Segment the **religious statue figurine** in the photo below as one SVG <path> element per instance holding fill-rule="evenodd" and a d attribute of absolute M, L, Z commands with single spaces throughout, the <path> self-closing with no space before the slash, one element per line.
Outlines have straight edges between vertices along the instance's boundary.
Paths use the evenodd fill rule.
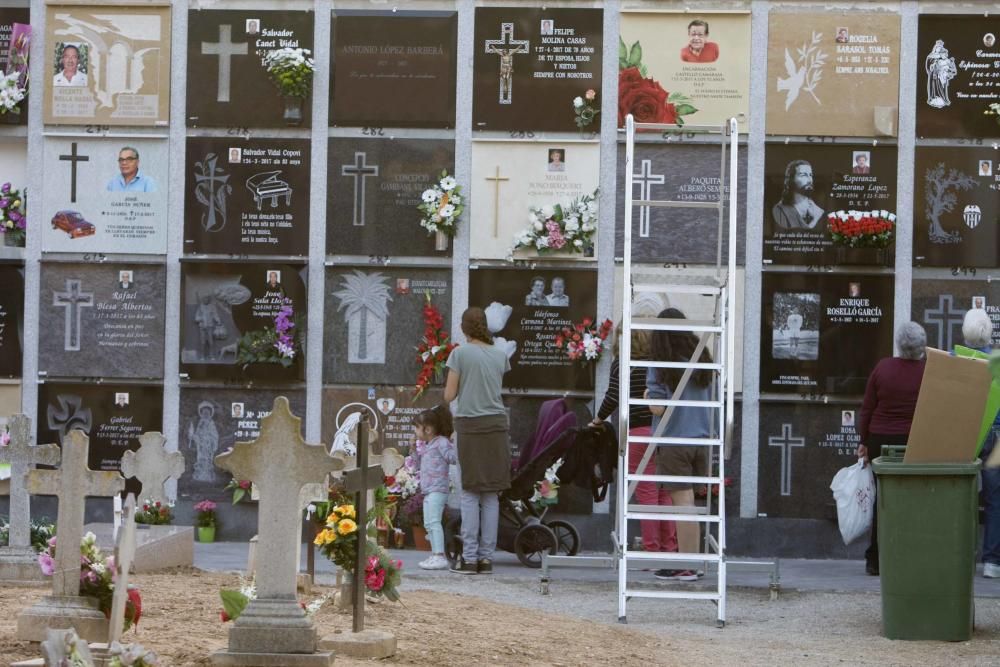
<path fill-rule="evenodd" d="M 944 46 L 943 40 L 937 40 L 932 50 L 925 58 L 925 70 L 928 78 L 927 83 L 927 104 L 932 107 L 939 108 L 950 106 L 951 102 L 948 95 L 948 88 L 951 80 L 957 76 L 957 69 L 954 57 L 950 56 L 948 51 Z"/>
<path fill-rule="evenodd" d="M 219 433 L 214 421 L 215 409 L 214 405 L 207 401 L 202 401 L 198 407 L 198 423 L 189 422 L 187 437 L 189 449 L 194 449 L 196 456 L 193 472 L 193 480 L 200 482 L 214 483 L 216 474 L 214 462 L 214 458 L 218 450 L 219 440 Z"/>
<path fill-rule="evenodd" d="M 202 359 L 211 359 L 214 355 L 215 329 L 224 327 L 212 296 L 207 295 L 200 298 L 195 317 L 199 332 L 199 350 Z"/>

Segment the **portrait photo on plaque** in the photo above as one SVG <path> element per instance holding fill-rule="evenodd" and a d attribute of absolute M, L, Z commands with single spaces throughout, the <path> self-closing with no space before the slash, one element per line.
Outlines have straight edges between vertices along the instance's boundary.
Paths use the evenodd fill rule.
<path fill-rule="evenodd" d="M 599 112 L 602 89 L 603 9 L 537 7 L 476 7 L 475 14 L 472 130 L 598 132 L 600 128 Z"/>
<path fill-rule="evenodd" d="M 332 16 L 331 75 L 329 109 L 329 126 L 380 128 L 389 127 L 454 128 L 457 67 L 457 13 L 451 11 L 368 11 L 336 8 Z"/>
<path fill-rule="evenodd" d="M 16 70 L 22 74 L 15 83 L 18 96 L 22 96 L 20 101 L 10 107 L 6 112 L 5 122 L 20 125 L 27 125 L 28 94 L 30 86 L 28 76 L 28 60 L 32 31 L 30 23 L 30 11 L 28 7 L 0 7 L 0 71 L 11 73 Z"/>
<path fill-rule="evenodd" d="M 311 123 L 311 84 L 305 87 L 306 95 L 286 94 L 269 72 L 265 60 L 270 53 L 285 49 L 300 49 L 302 58 L 312 59 L 314 32 L 314 12 L 308 11 L 242 9 L 238 10 L 197 9 L 188 11 L 186 114 L 188 127 L 276 128 L 291 125 L 309 127 Z M 297 119 L 285 116 L 287 105 L 294 105 L 299 114 Z"/>
<path fill-rule="evenodd" d="M 974 308 L 985 309 L 993 323 L 992 346 L 1000 347 L 1000 282 L 984 279 L 969 280 L 945 278 L 915 277 L 912 282 L 911 319 L 924 327 L 927 337 L 927 345 L 942 350 L 951 351 L 955 345 L 963 345 L 962 325 L 967 311 Z"/>
<path fill-rule="evenodd" d="M 337 432 L 351 414 L 359 412 L 368 417 L 377 437 L 373 447 L 378 451 L 386 447 L 394 447 L 399 453 L 409 454 L 416 437 L 413 430 L 413 420 L 420 413 L 443 403 L 443 385 L 430 387 L 417 397 L 412 386 L 325 386 L 323 390 L 321 434 L 323 444 L 329 448 L 334 445 Z"/>
<path fill-rule="evenodd" d="M 135 451 L 140 447 L 139 436 L 148 431 L 163 432 L 163 386 L 128 384 L 107 384 L 56 382 L 43 382 L 38 385 L 38 408 L 36 426 L 37 442 L 41 444 L 52 443 L 61 445 L 64 437 L 72 430 L 79 429 L 89 436 L 89 450 L 88 467 L 95 471 L 120 471 L 121 458 L 125 451 Z M 139 493 L 141 485 L 135 478 L 126 481 L 126 492 Z"/>
<path fill-rule="evenodd" d="M 1000 163 L 997 150 L 990 145 L 978 146 L 917 146 L 915 150 L 914 177 L 914 236 L 913 262 L 914 266 L 965 267 L 1000 267 L 1000 237 L 997 232 L 997 224 L 1000 219 Z"/>
<path fill-rule="evenodd" d="M 311 169 L 309 139 L 257 139 L 206 137 L 189 137 L 187 141 L 184 246 L 184 254 L 305 255 L 308 251 L 308 231 Z"/>
<path fill-rule="evenodd" d="M 804 265 L 865 265 L 892 266 L 896 234 L 897 149 L 896 145 L 788 143 L 767 143 L 765 147 L 764 238 L 763 258 L 765 263 Z"/>
<path fill-rule="evenodd" d="M 916 92 L 916 132 L 918 137 L 937 138 L 975 138 L 1000 136 L 1000 45 L 995 43 L 1000 31 L 1000 16 L 978 14 L 920 14 L 918 21 Z"/>
<path fill-rule="evenodd" d="M 306 290 L 306 266 L 263 262 L 182 262 L 180 339 L 181 344 L 180 371 L 193 379 L 210 379 L 238 382 L 247 381 L 287 383 L 302 380 L 307 311 Z"/>
<path fill-rule="evenodd" d="M 766 401 L 760 403 L 760 418 L 758 492 L 758 514 L 770 518 L 789 518 L 831 520 L 836 524 L 837 514 L 836 504 L 827 484 L 818 484 L 817 480 L 831 480 L 838 471 L 857 462 L 856 449 L 861 444 L 856 425 L 861 402 L 824 405 Z"/>
<path fill-rule="evenodd" d="M 438 185 L 442 172 L 454 174 L 455 144 L 453 140 L 429 139 L 351 138 L 329 138 L 327 199 L 327 255 L 423 256 L 450 256 L 452 245 L 450 241 L 444 250 L 436 250 L 435 235 L 419 225 L 423 215 L 418 209 L 425 191 Z M 459 194 L 458 204 L 462 205 L 463 196 Z M 466 224 L 463 216 L 459 224 Z"/>
<path fill-rule="evenodd" d="M 306 415 L 305 391 L 300 389 L 236 389 L 220 387 L 182 386 L 180 392 L 179 429 L 179 450 L 185 456 L 185 472 L 178 481 L 178 493 L 181 498 L 228 500 L 232 499 L 232 491 L 224 488 L 232 478 L 231 474 L 215 466 L 214 457 L 224 452 L 238 442 L 252 441 L 260 436 L 260 420 L 271 413 L 275 396 L 286 396 L 293 414 L 305 421 Z"/>
<path fill-rule="evenodd" d="M 24 339 L 24 267 L 16 264 L 0 264 L 0 377 L 13 378 L 22 376 L 22 362 Z"/>
<path fill-rule="evenodd" d="M 761 335 L 761 392 L 821 395 L 860 395 L 864 393 L 868 375 L 880 358 L 893 355 L 893 276 L 884 274 L 794 273 L 764 272 L 763 277 Z"/>
<path fill-rule="evenodd" d="M 626 10 L 621 16 L 620 27 L 619 61 L 618 126 L 623 128 L 626 115 L 631 113 L 637 122 L 710 125 L 722 125 L 730 118 L 742 114 L 745 120 L 749 115 L 749 98 L 751 31 L 750 13 L 647 12 Z"/>
<path fill-rule="evenodd" d="M 46 5 L 45 68 L 44 122 L 48 124 L 77 125 L 89 124 L 147 126 L 166 126 L 169 121 L 171 47 L 171 5 L 61 5 Z"/>
<path fill-rule="evenodd" d="M 166 285 L 166 266 L 148 264 L 90 263 L 84 264 L 45 262 L 41 270 L 39 306 L 40 330 L 48 333 L 39 339 L 38 368 L 50 377 L 152 378 L 163 379 Z"/>
<path fill-rule="evenodd" d="M 523 240 L 525 233 L 549 236 L 538 217 L 531 214 L 533 209 L 542 213 L 542 217 L 555 214 L 556 205 L 564 212 L 574 203 L 594 195 L 599 186 L 600 144 L 593 142 L 574 140 L 559 140 L 550 142 L 476 141 L 472 143 L 471 200 L 479 203 L 469 208 L 466 213 L 471 235 L 471 258 L 504 259 L 512 254 L 518 258 L 531 258 L 540 255 L 533 243 Z M 574 223 L 579 231 L 585 231 L 590 241 L 577 248 L 564 244 L 558 247 L 548 244 L 545 258 L 593 260 L 597 256 L 597 209 L 586 221 L 578 214 Z M 602 202 L 598 199 L 593 202 L 597 208 Z"/>
<path fill-rule="evenodd" d="M 898 132 L 900 16 L 891 12 L 831 11 L 820 13 L 782 12 L 772 11 L 769 16 L 767 82 L 766 133 L 772 135 L 873 136 L 896 136 Z"/>
<path fill-rule="evenodd" d="M 443 328 L 451 332 L 451 296 L 452 268 L 380 267 L 358 267 L 337 266 L 326 269 L 323 376 L 326 384 L 415 385 L 422 366 L 417 351 L 428 325 L 424 311 L 428 298 L 443 320 Z"/>
<path fill-rule="evenodd" d="M 41 194 L 41 218 L 42 250 L 46 252 L 165 254 L 168 222 L 168 200 L 169 154 L 167 140 L 129 137 L 101 138 L 46 136 L 44 142 L 43 190 Z"/>
<path fill-rule="evenodd" d="M 728 261 L 728 233 L 730 188 L 728 160 L 724 175 L 726 186 L 722 187 L 719 146 L 701 144 L 637 143 L 634 148 L 633 167 L 633 199 L 711 203 L 723 198 L 722 227 L 722 262 Z M 638 207 L 632 211 L 632 262 L 669 262 L 715 264 L 720 233 L 718 209 Z M 746 150 L 741 148 L 738 152 L 737 227 L 737 264 L 743 264 L 745 260 L 746 198 Z M 623 257 L 625 229 L 625 146 L 619 145 L 616 207 L 615 258 Z"/>
<path fill-rule="evenodd" d="M 503 385 L 505 389 L 533 388 L 591 391 L 595 388 L 592 364 L 569 360 L 565 349 L 556 348 L 555 338 L 564 328 L 572 327 L 587 318 L 597 319 L 597 272 L 592 270 L 566 267 L 557 269 L 503 268 L 476 268 L 469 272 L 469 305 L 483 308 L 486 312 L 490 332 L 494 337 L 494 343 L 506 352 L 512 369 L 504 375 Z"/>

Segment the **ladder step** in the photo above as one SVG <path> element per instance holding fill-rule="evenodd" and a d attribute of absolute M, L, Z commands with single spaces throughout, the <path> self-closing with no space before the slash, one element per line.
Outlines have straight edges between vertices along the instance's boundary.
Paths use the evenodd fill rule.
<path fill-rule="evenodd" d="M 672 200 L 652 200 L 632 199 L 632 205 L 638 207 L 673 208 L 691 208 L 706 209 L 704 208 L 718 209 L 722 208 L 724 204 L 723 200 L 712 202 L 678 201 Z"/>
<path fill-rule="evenodd" d="M 660 331 L 683 331 L 700 332 L 723 333 L 723 327 L 715 322 L 710 320 L 669 319 L 647 318 L 633 318 L 630 325 L 632 329 Z"/>
<path fill-rule="evenodd" d="M 688 132 L 715 133 L 724 134 L 728 133 L 728 123 L 719 125 L 702 125 L 686 124 L 682 126 L 674 124 L 664 123 L 655 123 L 635 122 L 633 127 L 637 130 L 648 130 L 665 131 Z M 619 131 L 625 132 L 624 128 Z"/>
<path fill-rule="evenodd" d="M 689 368 L 722 371 L 722 363 L 686 362 L 672 362 L 660 361 L 638 360 L 630 360 L 629 367 L 662 368 L 675 368 L 684 369 Z"/>
<path fill-rule="evenodd" d="M 635 589 L 626 588 L 625 593 L 626 597 L 647 598 L 674 599 L 691 599 L 717 601 L 722 597 L 716 592 L 669 590 Z"/>
<path fill-rule="evenodd" d="M 683 276 L 670 275 L 669 281 L 650 283 L 634 283 L 631 290 L 635 293 L 644 292 L 661 293 L 665 292 L 694 293 L 708 295 L 719 295 L 724 280 L 711 276 L 688 276 L 686 280 L 679 280 Z"/>
<path fill-rule="evenodd" d="M 691 562 L 720 562 L 722 558 L 720 554 L 714 553 L 687 553 L 665 552 L 635 551 L 627 548 L 624 553 L 626 558 L 634 560 L 682 561 Z"/>
<path fill-rule="evenodd" d="M 718 484 L 722 482 L 721 477 L 713 476 L 710 477 L 690 476 L 655 475 L 627 473 L 625 477 L 627 481 L 648 482 L 686 483 L 697 484 Z"/>
<path fill-rule="evenodd" d="M 723 405 L 723 401 L 706 401 L 675 399 L 630 399 L 627 403 L 631 406 L 669 406 L 692 407 L 721 408 Z"/>
<path fill-rule="evenodd" d="M 707 507 L 701 506 L 666 506 L 635 504 L 628 504 L 628 511 L 634 513 L 658 513 L 681 514 L 687 514 L 708 515 Z"/>
<path fill-rule="evenodd" d="M 632 519 L 656 521 L 665 521 L 707 523 L 720 523 L 720 516 L 712 515 L 693 515 L 664 513 L 642 512 L 625 512 L 625 519 Z"/>

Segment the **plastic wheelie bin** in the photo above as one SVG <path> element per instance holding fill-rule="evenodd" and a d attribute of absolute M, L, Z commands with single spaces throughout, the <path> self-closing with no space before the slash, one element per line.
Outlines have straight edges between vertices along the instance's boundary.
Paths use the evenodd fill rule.
<path fill-rule="evenodd" d="M 980 466 L 978 459 L 971 463 L 903 463 L 902 453 L 885 451 L 871 463 L 878 480 L 878 539 L 884 637 L 892 639 L 961 641 L 971 638 L 974 616 L 973 586 L 978 528 L 978 499 L 977 476 Z"/>

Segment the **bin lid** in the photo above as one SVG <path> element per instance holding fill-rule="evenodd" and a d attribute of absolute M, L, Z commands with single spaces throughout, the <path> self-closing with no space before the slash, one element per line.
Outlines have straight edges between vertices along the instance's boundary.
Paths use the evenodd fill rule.
<path fill-rule="evenodd" d="M 903 463 L 903 456 L 879 456 L 872 461 L 872 467 L 875 474 L 880 475 L 922 475 L 926 476 L 943 475 L 976 475 L 981 467 L 981 462 L 978 458 L 969 463 Z"/>

